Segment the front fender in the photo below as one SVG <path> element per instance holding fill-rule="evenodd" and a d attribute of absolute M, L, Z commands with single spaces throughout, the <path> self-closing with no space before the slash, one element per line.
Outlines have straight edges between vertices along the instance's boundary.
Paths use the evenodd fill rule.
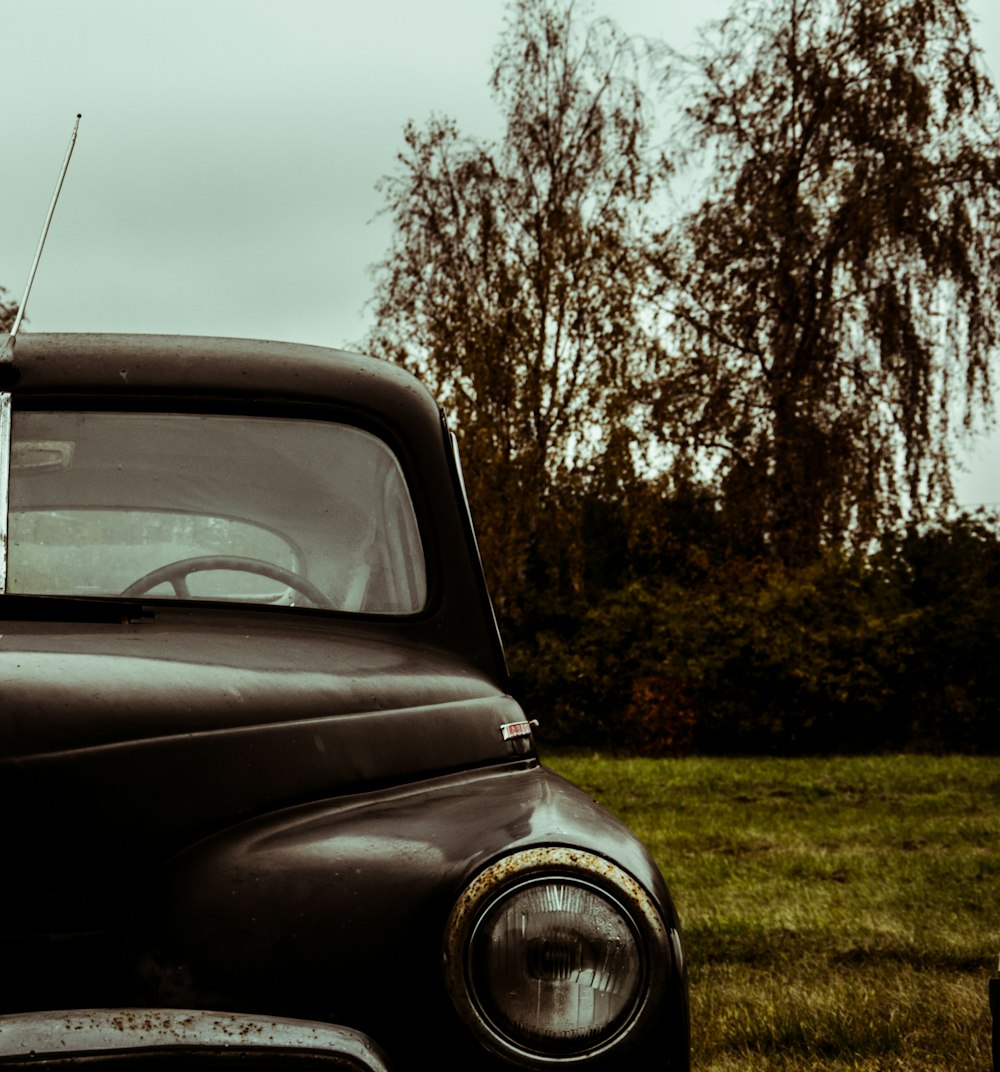
<path fill-rule="evenodd" d="M 445 1023 L 462 1033 L 447 996 L 441 965 L 443 928 L 456 899 L 475 874 L 505 854 L 540 845 L 568 846 L 606 857 L 633 876 L 653 897 L 669 930 L 678 931 L 677 918 L 663 879 L 645 850 L 625 826 L 579 790 L 544 768 L 532 766 L 437 778 L 407 787 L 300 806 L 249 821 L 204 841 L 175 858 L 160 877 L 137 934 L 140 967 L 149 1000 L 160 1004 L 257 1010 L 350 1024 L 377 1037 L 388 1008 L 415 1033 Z M 682 963 L 674 963 L 672 990 L 686 1022 L 686 988 Z"/>

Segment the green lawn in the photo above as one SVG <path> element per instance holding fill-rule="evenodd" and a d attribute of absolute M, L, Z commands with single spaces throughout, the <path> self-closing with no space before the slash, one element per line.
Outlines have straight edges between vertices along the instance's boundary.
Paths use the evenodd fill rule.
<path fill-rule="evenodd" d="M 694 1072 L 765 1072 L 769 1070 L 989 1072 L 990 1061 L 987 983 L 1000 950 L 1000 758 L 899 756 L 795 759 L 626 759 L 556 753 L 544 760 L 620 815 L 647 844 L 668 880 L 684 925 L 691 983 Z"/>

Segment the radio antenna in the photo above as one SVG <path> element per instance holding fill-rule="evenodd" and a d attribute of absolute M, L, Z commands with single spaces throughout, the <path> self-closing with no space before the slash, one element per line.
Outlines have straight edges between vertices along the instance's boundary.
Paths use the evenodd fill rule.
<path fill-rule="evenodd" d="M 12 361 L 17 332 L 20 326 L 54 212 L 75 145 L 82 113 L 77 113 L 70 140 L 45 220 L 21 300 L 10 332 L 0 350 L 0 363 Z"/>

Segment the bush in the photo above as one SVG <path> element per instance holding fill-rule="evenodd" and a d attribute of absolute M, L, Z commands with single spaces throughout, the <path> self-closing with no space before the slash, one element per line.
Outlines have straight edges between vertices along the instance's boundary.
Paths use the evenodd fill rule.
<path fill-rule="evenodd" d="M 737 560 L 717 565 L 698 580 L 655 577 L 636 579 L 604 595 L 574 618 L 511 646 L 511 668 L 533 716 L 541 719 L 541 740 L 655 755 L 688 751 L 776 753 L 851 752 L 902 748 L 1000 750 L 997 597 L 1000 592 L 1000 548 L 995 531 L 985 521 L 963 518 L 951 524 L 893 539 L 872 558 L 833 556 L 798 570 Z"/>

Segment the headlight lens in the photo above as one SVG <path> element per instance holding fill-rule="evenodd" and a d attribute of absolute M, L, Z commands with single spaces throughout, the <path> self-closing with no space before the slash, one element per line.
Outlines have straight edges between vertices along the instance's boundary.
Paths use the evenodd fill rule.
<path fill-rule="evenodd" d="M 601 893 L 573 881 L 548 879 L 518 887 L 498 900 L 481 918 L 473 934 L 470 951 L 470 981 L 475 1001 L 498 1029 L 511 1038 L 518 1038 L 544 1052 L 570 1052 L 605 1038 L 634 1007 L 643 981 L 643 965 L 636 934 L 620 908 Z"/>
<path fill-rule="evenodd" d="M 665 954 L 667 935 L 652 900 L 632 878 L 604 859 L 574 850 L 552 847 L 516 853 L 487 869 L 469 886 L 451 914 L 446 937 L 446 961 L 450 991 L 459 1012 L 491 1050 L 537 1066 L 594 1055 L 609 1048 L 632 1030 L 649 998 L 653 961 Z"/>

